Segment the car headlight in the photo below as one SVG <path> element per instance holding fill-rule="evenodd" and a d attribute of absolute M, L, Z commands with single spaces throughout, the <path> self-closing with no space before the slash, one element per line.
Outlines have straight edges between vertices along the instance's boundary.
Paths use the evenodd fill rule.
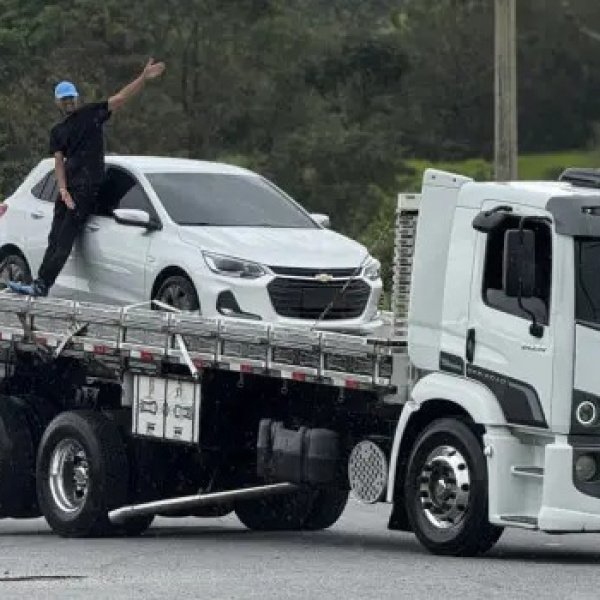
<path fill-rule="evenodd" d="M 379 279 L 381 266 L 380 262 L 376 259 L 372 258 L 367 264 L 364 268 L 364 276 L 371 280 L 375 280 Z"/>
<path fill-rule="evenodd" d="M 233 277 L 253 279 L 261 277 L 267 274 L 266 268 L 259 264 L 241 259 L 207 252 L 203 252 L 203 256 L 206 263 L 210 270 L 218 274 Z"/>

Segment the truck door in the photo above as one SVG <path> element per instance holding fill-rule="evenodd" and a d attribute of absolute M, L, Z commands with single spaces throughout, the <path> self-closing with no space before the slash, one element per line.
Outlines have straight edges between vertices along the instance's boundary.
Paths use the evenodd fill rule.
<path fill-rule="evenodd" d="M 478 233 L 476 245 L 465 353 L 467 377 L 477 380 L 486 385 L 497 398 L 508 422 L 512 424 L 546 429 L 551 421 L 551 404 L 553 373 L 554 343 L 551 319 L 552 273 L 552 227 L 532 210 L 531 214 L 512 216 L 488 233 Z M 535 217 L 524 222 L 524 228 L 534 230 L 536 271 L 534 297 L 522 300 L 523 308 L 519 307 L 518 299 L 507 297 L 503 285 L 504 240 L 507 229 L 518 229 L 521 216 Z M 532 313 L 542 328 L 541 338 L 531 334 Z M 483 210 L 488 210 L 498 203 L 490 202 Z"/>

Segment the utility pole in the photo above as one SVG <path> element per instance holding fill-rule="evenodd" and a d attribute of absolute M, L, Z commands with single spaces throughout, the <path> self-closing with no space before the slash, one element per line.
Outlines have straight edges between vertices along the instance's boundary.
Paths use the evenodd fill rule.
<path fill-rule="evenodd" d="M 517 84 L 516 33 L 516 0 L 495 0 L 495 175 L 496 181 L 517 180 L 518 174 Z"/>

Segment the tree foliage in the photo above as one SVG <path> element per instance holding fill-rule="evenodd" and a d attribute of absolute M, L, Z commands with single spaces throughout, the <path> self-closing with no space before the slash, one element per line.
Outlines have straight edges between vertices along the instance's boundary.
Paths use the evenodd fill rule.
<path fill-rule="evenodd" d="M 104 98 L 132 78 L 150 56 L 167 61 L 168 69 L 163 81 L 148 86 L 143 95 L 114 119 L 107 131 L 108 152 L 175 155 L 233 162 L 258 170 L 278 183 L 311 210 L 330 213 L 335 228 L 368 241 L 376 254 L 389 262 L 394 197 L 403 185 L 404 161 L 409 158 L 444 160 L 491 156 L 493 127 L 493 0 L 144 0 L 137 2 L 77 0 L 0 0 L 0 194 L 8 195 L 23 176 L 47 151 L 48 130 L 58 117 L 52 101 L 52 88 L 61 79 L 74 79 L 87 101 Z M 593 144 L 600 113 L 600 6 L 596 0 L 518 0 L 520 145 L 523 152 L 566 149 Z"/>

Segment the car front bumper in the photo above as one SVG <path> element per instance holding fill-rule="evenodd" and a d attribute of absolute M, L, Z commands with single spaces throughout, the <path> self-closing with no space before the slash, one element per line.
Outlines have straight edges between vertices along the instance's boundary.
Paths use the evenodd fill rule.
<path fill-rule="evenodd" d="M 299 327 L 306 326 L 313 327 L 320 330 L 358 334 L 374 334 L 383 324 L 378 308 L 383 285 L 380 280 L 372 281 L 362 278 L 356 278 L 356 282 L 361 282 L 369 287 L 368 298 L 361 313 L 354 318 L 294 318 L 280 315 L 275 309 L 267 287 L 276 277 L 270 276 L 255 279 L 246 279 L 225 277 L 211 274 L 198 274 L 194 281 L 198 294 L 203 315 L 212 318 L 247 318 L 285 326 Z M 224 292 L 229 292 L 233 295 L 242 314 L 232 315 L 219 310 L 218 305 L 219 298 Z"/>

